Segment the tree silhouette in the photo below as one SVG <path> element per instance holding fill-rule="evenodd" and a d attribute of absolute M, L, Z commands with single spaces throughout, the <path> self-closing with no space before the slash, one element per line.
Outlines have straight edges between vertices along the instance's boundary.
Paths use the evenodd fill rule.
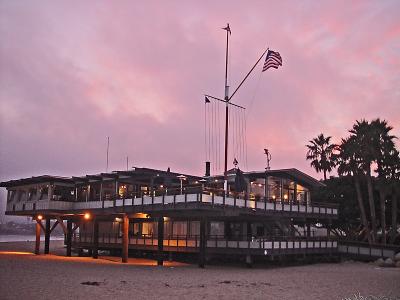
<path fill-rule="evenodd" d="M 310 144 L 306 145 L 308 149 L 306 157 L 307 160 L 311 160 L 311 166 L 318 172 L 323 172 L 324 176 L 324 180 L 326 180 L 326 173 L 331 172 L 334 166 L 335 166 L 335 162 L 333 158 L 333 152 L 336 146 L 336 145 L 330 143 L 331 136 L 325 137 L 322 133 L 315 138 L 309 141 Z"/>

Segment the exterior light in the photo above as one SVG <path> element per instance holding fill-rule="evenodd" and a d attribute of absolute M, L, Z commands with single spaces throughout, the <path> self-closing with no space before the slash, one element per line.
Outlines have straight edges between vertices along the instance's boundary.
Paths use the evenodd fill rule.
<path fill-rule="evenodd" d="M 195 184 L 198 184 L 199 182 L 200 181 L 195 181 Z"/>
<path fill-rule="evenodd" d="M 36 219 L 38 220 L 42 220 L 43 218 L 43 216 L 41 215 L 37 215 Z"/>
<path fill-rule="evenodd" d="M 84 215 L 84 219 L 87 220 L 89 220 L 91 217 L 90 213 L 85 213 Z"/>
<path fill-rule="evenodd" d="M 115 220 L 115 222 L 122 222 L 122 218 L 116 217 Z"/>
<path fill-rule="evenodd" d="M 286 193 L 284 196 L 285 201 L 286 200 L 288 199 L 288 195 Z"/>
<path fill-rule="evenodd" d="M 276 198 L 275 194 L 274 196 L 273 194 L 272 199 L 275 200 Z"/>
<path fill-rule="evenodd" d="M 164 185 L 160 185 L 160 188 L 164 188 Z"/>
<path fill-rule="evenodd" d="M 215 179 L 215 182 L 218 182 L 218 179 Z"/>
<path fill-rule="evenodd" d="M 257 185 L 260 187 L 262 187 L 262 184 L 260 183 Z"/>

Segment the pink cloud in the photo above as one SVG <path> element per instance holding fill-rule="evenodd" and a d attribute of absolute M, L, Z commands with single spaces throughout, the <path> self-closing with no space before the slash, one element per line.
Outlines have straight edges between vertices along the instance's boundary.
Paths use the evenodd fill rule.
<path fill-rule="evenodd" d="M 398 1 L 374 2 L 291 2 L 273 3 L 255 2 L 253 6 L 243 2 L 152 2 L 75 2 L 48 2 L 34 5 L 2 1 L 0 9 L 0 32 L 3 41 L 0 45 L 0 151 L 1 179 L 44 174 L 76 175 L 105 170 L 105 137 L 111 136 L 111 169 L 125 168 L 125 156 L 129 156 L 131 164 L 201 174 L 204 168 L 204 112 L 203 93 L 223 96 L 225 36 L 221 29 L 229 20 L 232 28 L 229 84 L 233 90 L 266 46 L 281 52 L 284 62 L 283 68 L 259 74 L 259 68 L 235 97 L 234 101 L 247 107 L 248 169 L 264 169 L 263 147 L 271 148 L 273 156 L 272 167 L 296 167 L 315 175 L 305 158 L 305 144 L 322 131 L 339 142 L 356 119 L 382 117 L 395 127 L 394 134 L 400 136 L 399 99 L 400 24 Z"/>

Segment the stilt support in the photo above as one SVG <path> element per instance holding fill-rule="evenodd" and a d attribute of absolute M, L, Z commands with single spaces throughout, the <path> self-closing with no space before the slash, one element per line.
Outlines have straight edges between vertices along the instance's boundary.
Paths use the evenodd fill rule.
<path fill-rule="evenodd" d="M 206 243 L 206 219 L 204 218 L 203 217 L 200 221 L 200 232 L 199 251 L 199 266 L 200 268 L 204 268 L 205 267 Z"/>
<path fill-rule="evenodd" d="M 92 257 L 95 259 L 99 258 L 98 257 L 98 243 L 99 227 L 99 223 L 97 219 L 95 218 L 94 217 L 93 224 L 93 244 Z"/>
<path fill-rule="evenodd" d="M 37 224 L 36 222 L 35 234 L 36 232 L 35 250 L 35 254 L 38 255 L 40 254 L 40 242 L 41 226 L 41 222 L 40 220 L 36 220 Z"/>
<path fill-rule="evenodd" d="M 67 226 L 66 243 L 66 256 L 70 257 L 71 256 L 72 244 L 72 220 L 68 219 L 70 220 L 67 220 Z"/>
<path fill-rule="evenodd" d="M 128 255 L 129 237 L 129 219 L 128 215 L 125 214 L 123 217 L 123 229 L 122 248 L 122 263 L 127 263 L 128 261 Z"/>
<path fill-rule="evenodd" d="M 253 263 L 252 256 L 249 254 L 247 254 L 246 257 L 246 267 L 248 268 L 252 268 Z"/>
<path fill-rule="evenodd" d="M 50 217 L 46 218 L 45 229 L 45 241 L 44 250 L 44 254 L 49 254 L 50 236 L 51 232 L 50 223 Z"/>
<path fill-rule="evenodd" d="M 158 220 L 158 250 L 157 261 L 157 265 L 162 266 L 163 264 L 164 256 L 163 249 L 164 231 L 164 219 L 163 217 L 159 217 Z"/>

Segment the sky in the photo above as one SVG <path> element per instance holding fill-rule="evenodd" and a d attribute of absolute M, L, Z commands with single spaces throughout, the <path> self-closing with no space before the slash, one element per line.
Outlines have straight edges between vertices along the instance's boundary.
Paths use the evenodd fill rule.
<path fill-rule="evenodd" d="M 400 1 L 231 1 L 0 1 L 0 181 L 46 174 L 66 176 L 98 173 L 106 170 L 107 135 L 110 137 L 109 170 L 124 170 L 129 156 L 129 166 L 147 167 L 199 175 L 204 175 L 205 148 L 205 114 L 204 93 L 223 98 L 224 90 L 226 32 L 222 29 L 229 21 L 231 29 L 228 79 L 232 93 L 266 47 L 281 53 L 284 66 L 261 73 L 262 61 L 231 101 L 246 108 L 247 164 L 243 154 L 238 165 L 246 170 L 263 170 L 267 163 L 262 149 L 268 148 L 272 154 L 271 168 L 297 168 L 319 179 L 323 176 L 314 172 L 306 160 L 306 143 L 320 133 L 331 136 L 334 143 L 345 137 L 355 120 L 381 118 L 394 127 L 393 134 L 400 136 Z M 228 166 L 232 167 L 233 154 L 230 150 Z"/>

